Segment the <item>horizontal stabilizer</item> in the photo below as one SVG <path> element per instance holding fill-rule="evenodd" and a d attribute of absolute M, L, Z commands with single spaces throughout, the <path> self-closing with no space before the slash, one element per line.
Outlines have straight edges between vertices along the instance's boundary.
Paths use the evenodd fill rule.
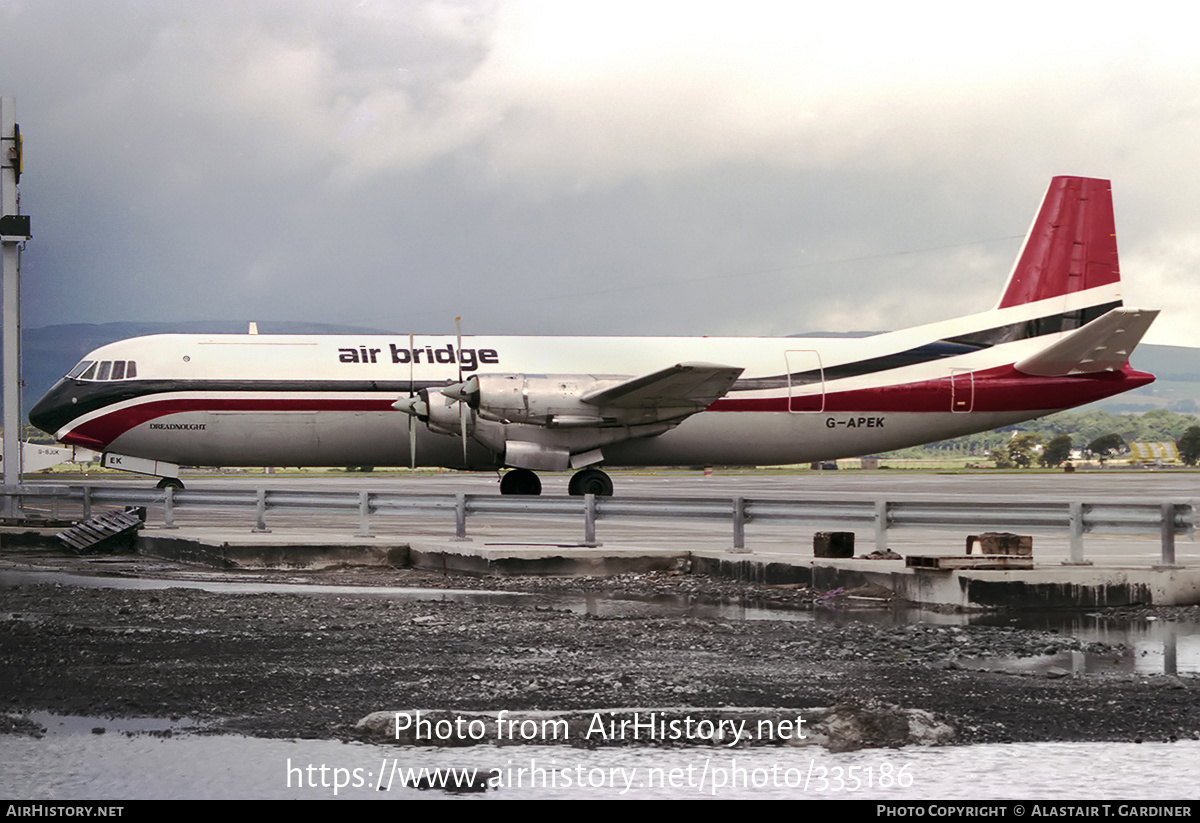
<path fill-rule="evenodd" d="M 704 409 L 726 394 L 743 371 L 743 368 L 704 363 L 682 363 L 645 375 L 637 377 L 582 395 L 581 402 L 600 407 L 631 408 L 692 407 L 698 410 Z"/>
<path fill-rule="evenodd" d="M 1015 364 L 1016 370 L 1029 375 L 1053 377 L 1121 370 L 1128 361 L 1131 353 L 1158 314 L 1159 310 L 1116 308 L 1063 338 L 1042 351 Z"/>

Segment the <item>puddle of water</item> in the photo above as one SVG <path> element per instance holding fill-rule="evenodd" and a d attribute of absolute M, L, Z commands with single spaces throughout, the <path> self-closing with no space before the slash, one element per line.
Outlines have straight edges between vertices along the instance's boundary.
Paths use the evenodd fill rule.
<path fill-rule="evenodd" d="M 82 734 L 123 734 L 127 735 L 146 734 L 161 736 L 192 732 L 203 729 L 206 725 L 197 720 L 185 717 L 176 718 L 126 717 L 121 718 L 60 715 L 44 711 L 31 711 L 23 715 L 45 730 L 45 737 L 72 736 Z"/>
<path fill-rule="evenodd" d="M 582 749 L 540 746 L 450 748 L 412 748 L 320 740 L 270 740 L 218 735 L 90 734 L 90 727 L 114 721 L 92 718 L 63 718 L 65 727 L 80 727 L 38 739 L 12 735 L 0 736 L 0 791 L 10 796 L 55 800 L 78 799 L 447 799 L 461 795 L 414 788 L 422 776 L 468 774 L 489 784 L 486 793 L 466 795 L 483 799 L 620 798 L 672 799 L 679 798 L 944 799 L 1053 799 L 1071 797 L 1160 800 L 1195 797 L 1194 765 L 1200 753 L 1200 742 L 1004 744 L 830 753 L 820 749 L 780 747 L 738 750 L 649 748 Z"/>
<path fill-rule="evenodd" d="M 884 626 L 926 624 L 944 627 L 974 625 L 1041 631 L 1072 636 L 1083 642 L 1125 647 L 1112 653 L 1094 654 L 1071 652 L 1028 659 L 1009 658 L 981 661 L 988 667 L 1048 676 L 1054 666 L 1075 675 L 1113 673 L 1200 675 L 1200 625 L 1145 617 L 1120 620 L 1104 613 L 1052 612 L 944 613 L 898 604 L 870 607 L 865 603 L 819 603 L 815 608 L 761 599 L 723 599 L 671 594 L 640 595 L 620 593 L 547 594 L 480 590 L 338 585 L 270 581 L 263 577 L 236 580 L 111 576 L 48 571 L 0 570 L 0 587 L 38 583 L 139 590 L 185 588 L 232 594 L 275 593 L 374 597 L 470 603 L 507 604 L 567 611 L 599 617 L 680 617 L 740 621 L 831 622 L 839 625 L 864 621 Z M 35 620 L 36 615 L 0 613 L 0 619 Z"/>
<path fill-rule="evenodd" d="M 44 571 L 5 570 L 0 573 L 0 587 L 37 584 L 57 584 L 91 588 L 105 588 L 135 590 L 162 590 L 174 588 L 194 589 L 216 593 L 244 594 L 278 593 L 283 594 L 346 595 L 425 600 L 439 600 L 469 602 L 526 602 L 530 596 L 524 593 L 457 589 L 331 585 L 296 583 L 274 583 L 261 580 L 246 581 L 196 580 L 189 579 L 92 575 Z"/>

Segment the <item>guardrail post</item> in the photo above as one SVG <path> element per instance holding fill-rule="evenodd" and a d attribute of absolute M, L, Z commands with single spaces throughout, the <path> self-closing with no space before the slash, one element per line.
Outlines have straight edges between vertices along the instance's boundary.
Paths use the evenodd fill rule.
<path fill-rule="evenodd" d="M 585 508 L 584 512 L 585 516 L 585 532 L 583 545 L 586 547 L 595 547 L 603 545 L 596 541 L 595 523 L 596 519 L 596 496 L 593 494 L 585 494 L 584 498 Z"/>
<path fill-rule="evenodd" d="M 731 551 L 737 553 L 749 553 L 745 546 L 745 524 L 746 520 L 745 507 L 745 498 L 738 497 L 733 499 L 733 545 Z"/>
<path fill-rule="evenodd" d="M 266 500 L 266 490 L 261 488 L 257 490 L 256 499 L 256 524 L 251 533 L 270 533 L 271 530 L 267 528 L 265 522 Z"/>
<path fill-rule="evenodd" d="M 887 551 L 888 547 L 887 533 L 889 522 L 888 501 L 875 501 L 875 536 L 876 550 L 883 552 Z"/>
<path fill-rule="evenodd" d="M 83 503 L 82 520 L 88 520 L 91 516 L 91 486 L 84 486 L 82 499 Z"/>
<path fill-rule="evenodd" d="M 457 493 L 455 504 L 456 533 L 454 539 L 456 542 L 471 542 L 471 538 L 466 535 L 467 502 L 465 493 Z"/>
<path fill-rule="evenodd" d="M 1161 504 L 1161 562 L 1153 568 L 1165 569 L 1170 568 L 1178 568 L 1175 556 L 1175 503 L 1168 502 Z"/>
<path fill-rule="evenodd" d="M 164 523 L 163 528 L 172 530 L 178 528 L 174 520 L 174 496 L 175 490 L 174 486 L 167 486 L 164 490 Z M 90 508 L 90 499 L 88 505 L 86 508 Z"/>
<path fill-rule="evenodd" d="M 365 538 L 370 538 L 374 536 L 370 531 L 369 522 L 369 492 L 365 491 L 361 491 L 359 495 L 359 529 L 355 536 Z"/>
<path fill-rule="evenodd" d="M 1069 507 L 1069 555 L 1068 560 L 1064 561 L 1063 565 L 1092 565 L 1091 561 L 1085 560 L 1083 543 L 1084 525 L 1084 505 L 1079 502 L 1070 502 Z"/>

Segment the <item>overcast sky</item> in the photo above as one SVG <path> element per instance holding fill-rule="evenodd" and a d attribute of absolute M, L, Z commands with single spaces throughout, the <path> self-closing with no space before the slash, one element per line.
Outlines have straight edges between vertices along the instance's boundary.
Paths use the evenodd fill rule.
<path fill-rule="evenodd" d="M 795 3 L 531 2 L 0 0 L 0 93 L 14 97 L 27 152 L 20 196 L 34 228 L 22 266 L 25 326 L 123 320 L 303 320 L 452 334 L 456 314 L 472 333 L 773 335 L 815 330 L 892 329 L 993 306 L 1050 176 L 1074 174 L 1112 178 L 1127 304 L 1165 308 L 1148 341 L 1200 346 L 1200 50 L 1178 4 L 842 4 L 836 10 Z"/>

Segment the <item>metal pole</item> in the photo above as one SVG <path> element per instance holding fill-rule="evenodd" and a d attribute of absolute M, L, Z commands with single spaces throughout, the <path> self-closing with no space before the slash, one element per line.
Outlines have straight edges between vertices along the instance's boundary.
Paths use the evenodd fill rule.
<path fill-rule="evenodd" d="M 1067 565 L 1092 565 L 1091 561 L 1085 560 L 1083 543 L 1084 525 L 1084 505 L 1079 502 L 1070 502 L 1069 507 L 1069 559 L 1062 564 Z"/>
<path fill-rule="evenodd" d="M 456 528 L 456 532 L 454 540 L 457 542 L 471 542 L 471 539 L 467 536 L 466 531 L 467 505 L 465 493 L 458 493 L 456 496 L 455 506 Z"/>
<path fill-rule="evenodd" d="M 733 544 L 732 551 L 739 553 L 747 553 L 745 546 L 745 502 L 744 498 L 739 497 L 733 499 Z"/>
<path fill-rule="evenodd" d="M 369 527 L 369 492 L 365 491 L 361 491 L 359 495 L 359 530 L 356 536 L 366 538 L 373 537 Z"/>
<path fill-rule="evenodd" d="M 886 552 L 888 548 L 887 532 L 889 523 L 888 506 L 887 501 L 876 501 L 875 506 L 875 535 L 876 549 L 881 552 Z"/>
<path fill-rule="evenodd" d="M 266 489 L 258 489 L 256 499 L 256 524 L 252 531 L 254 533 L 270 533 L 271 530 L 267 528 L 265 522 L 266 500 Z"/>
<path fill-rule="evenodd" d="M 596 547 L 602 545 L 596 541 L 595 531 L 596 511 L 596 496 L 593 494 L 585 494 L 585 534 L 584 545 L 587 547 Z"/>
<path fill-rule="evenodd" d="M 21 462 L 20 441 L 21 419 L 20 387 L 19 266 L 18 246 L 24 241 L 27 230 L 11 223 L 20 214 L 17 188 L 20 145 L 15 120 L 15 101 L 11 98 L 0 98 L 0 220 L 4 227 L 0 231 L 0 292 L 2 364 L 0 379 L 2 383 L 3 421 L 3 486 L 12 487 L 21 483 Z M 14 498 L 6 497 L 4 516 L 17 517 L 17 512 L 12 506 Z"/>
<path fill-rule="evenodd" d="M 1175 503 L 1161 503 L 1161 561 L 1158 568 L 1177 568 L 1175 556 Z"/>
<path fill-rule="evenodd" d="M 174 519 L 174 495 L 175 489 L 173 485 L 168 485 L 164 490 L 164 529 L 177 529 Z"/>

